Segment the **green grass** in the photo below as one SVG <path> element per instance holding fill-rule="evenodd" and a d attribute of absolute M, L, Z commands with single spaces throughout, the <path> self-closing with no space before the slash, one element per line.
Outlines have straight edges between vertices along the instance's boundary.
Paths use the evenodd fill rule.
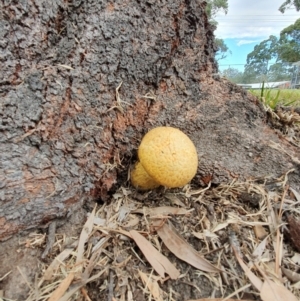
<path fill-rule="evenodd" d="M 262 88 L 264 89 L 254 90 L 250 90 L 251 93 L 261 99 L 265 105 L 268 105 L 271 109 L 275 109 L 277 105 L 290 106 L 300 106 L 300 89 L 272 89 Z"/>

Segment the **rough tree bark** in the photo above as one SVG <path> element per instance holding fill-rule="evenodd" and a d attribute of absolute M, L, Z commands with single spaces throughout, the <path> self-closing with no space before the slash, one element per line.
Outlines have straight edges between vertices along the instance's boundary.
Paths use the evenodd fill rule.
<path fill-rule="evenodd" d="M 294 172 L 290 174 L 290 180 L 295 189 L 299 189 L 299 167 L 293 158 L 297 157 L 296 149 L 267 126 L 265 114 L 254 98 L 238 87 L 215 75 L 217 68 L 214 58 L 213 31 L 204 12 L 205 2 L 193 0 L 129 1 L 86 1 L 41 0 L 3 1 L 0 10 L 0 67 L 2 76 L 0 83 L 0 240 L 4 240 L 23 230 L 47 224 L 52 219 L 65 216 L 88 199 L 107 199 L 109 193 L 121 185 L 129 185 L 126 180 L 128 166 L 136 155 L 136 149 L 141 138 L 148 129 L 160 125 L 168 125 L 178 127 L 188 134 L 195 143 L 201 159 L 197 175 L 193 181 L 193 185 L 200 185 L 204 176 L 213 175 L 212 181 L 216 184 L 238 177 L 242 179 L 250 177 L 273 175 L 278 176 L 293 168 Z M 283 152 L 273 149 L 272 143 L 280 144 Z"/>

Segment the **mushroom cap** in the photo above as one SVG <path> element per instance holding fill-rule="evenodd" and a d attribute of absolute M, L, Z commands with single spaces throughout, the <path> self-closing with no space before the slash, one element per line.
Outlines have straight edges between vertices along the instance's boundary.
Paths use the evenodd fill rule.
<path fill-rule="evenodd" d="M 171 127 L 158 127 L 149 131 L 143 138 L 138 151 L 138 155 L 140 162 L 145 170 L 153 180 L 161 185 L 171 188 L 184 186 L 196 175 L 198 164 L 198 158 L 196 149 L 193 143 L 188 136 L 178 129 Z"/>

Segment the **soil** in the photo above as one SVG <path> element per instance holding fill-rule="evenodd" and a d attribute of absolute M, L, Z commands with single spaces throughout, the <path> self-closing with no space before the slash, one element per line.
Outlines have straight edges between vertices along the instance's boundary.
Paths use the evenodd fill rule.
<path fill-rule="evenodd" d="M 38 247 L 32 248 L 28 242 L 33 237 L 29 235 L 39 233 L 46 235 L 48 229 L 42 229 L 36 232 L 25 232 L 15 236 L 4 243 L 1 243 L 1 251 L 0 255 L 1 267 L 0 271 L 1 273 L 1 277 L 10 272 L 9 277 L 0 283 L 0 287 L 4 293 L 4 297 L 11 300 L 26 300 L 27 297 L 30 290 L 28 283 L 34 286 L 38 278 L 42 272 L 42 266 L 46 260 L 41 258 L 45 247 L 44 242 L 42 243 L 43 247 L 40 244 Z M 86 218 L 87 208 L 85 207 L 73 212 L 67 220 L 63 221 L 57 221 L 57 234 L 67 234 L 69 237 L 78 236 L 84 223 Z"/>

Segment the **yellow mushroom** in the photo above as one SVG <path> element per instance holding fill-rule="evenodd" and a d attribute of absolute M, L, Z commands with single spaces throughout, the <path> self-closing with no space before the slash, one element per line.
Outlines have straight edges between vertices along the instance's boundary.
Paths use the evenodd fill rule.
<path fill-rule="evenodd" d="M 192 141 L 181 131 L 175 128 L 169 127 L 158 127 L 149 131 L 142 140 L 138 150 L 138 157 L 139 159 L 131 173 L 131 181 L 133 186 L 143 190 L 152 189 L 162 185 L 171 188 L 184 186 L 186 184 L 195 176 L 198 165 L 198 158 L 196 149 Z"/>

